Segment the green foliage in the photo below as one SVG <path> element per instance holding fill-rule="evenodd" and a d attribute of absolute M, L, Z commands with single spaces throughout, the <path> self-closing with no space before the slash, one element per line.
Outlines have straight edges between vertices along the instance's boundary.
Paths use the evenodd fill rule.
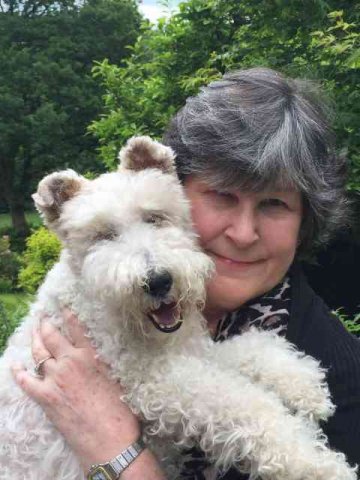
<path fill-rule="evenodd" d="M 96 143 L 92 137 L 86 134 L 86 126 L 100 111 L 101 89 L 91 76 L 93 61 L 108 58 L 113 62 L 121 63 L 124 56 L 128 54 L 127 45 L 133 43 L 137 34 L 140 18 L 135 0 L 86 0 L 79 2 L 67 0 L 40 2 L 33 0 L 0 0 L 0 166 L 2 174 L 0 178 L 0 197 L 7 205 L 12 215 L 13 226 L 18 231 L 26 229 L 23 213 L 26 198 L 35 190 L 36 184 L 44 174 L 58 168 L 73 167 L 80 171 L 102 169 L 94 153 Z"/>
<path fill-rule="evenodd" d="M 19 267 L 19 262 L 18 255 L 10 250 L 10 238 L 5 235 L 0 238 L 0 292 L 9 292 L 13 291 L 16 287 L 17 278 Z"/>
<path fill-rule="evenodd" d="M 11 218 L 9 214 L 0 214 L 0 235 L 7 234 L 11 228 L 12 223 L 11 222 Z M 42 222 L 40 217 L 38 213 L 34 211 L 35 212 L 26 212 L 25 214 L 27 222 L 31 228 L 38 228 L 41 224 Z"/>
<path fill-rule="evenodd" d="M 336 104 L 335 126 L 339 148 L 347 151 L 351 166 L 348 186 L 350 190 L 359 191 L 360 173 L 359 56 L 359 7 L 346 0 L 278 0 L 271 2 L 264 0 L 189 0 L 180 4 L 179 11 L 168 19 L 161 19 L 156 27 L 143 22 L 140 36 L 131 50 L 132 54 L 123 65 L 113 65 L 108 61 L 98 62 L 93 70 L 93 75 L 102 85 L 105 91 L 103 99 L 103 115 L 90 126 L 90 131 L 99 139 L 101 159 L 107 167 L 114 168 L 119 147 L 131 135 L 140 133 L 160 137 L 170 117 L 185 101 L 188 96 L 197 93 L 200 87 L 218 77 L 227 70 L 260 65 L 274 68 L 294 76 L 306 77 L 321 82 Z"/>
<path fill-rule="evenodd" d="M 8 236 L 10 240 L 10 251 L 18 253 L 16 254 L 21 254 L 25 248 L 26 238 L 21 234 L 13 228 L 10 215 L 8 214 L 0 214 L 0 237 L 4 236 Z M 25 214 L 26 220 L 30 230 L 38 229 L 42 224 L 41 219 L 37 212 L 26 212 Z"/>
<path fill-rule="evenodd" d="M 0 294 L 0 356 L 4 349 L 8 338 L 12 334 L 19 322 L 25 315 L 28 309 L 28 303 L 23 295 L 18 294 L 14 295 L 8 295 Z"/>
<path fill-rule="evenodd" d="M 333 312 L 337 315 L 337 316 L 342 322 L 347 330 L 352 333 L 358 336 L 360 336 L 360 313 L 356 314 L 353 318 L 349 318 L 345 313 L 343 313 L 341 308 L 340 308 Z"/>
<path fill-rule="evenodd" d="M 337 116 L 335 124 L 336 132 L 341 145 L 348 155 L 350 162 L 350 173 L 348 186 L 349 190 L 360 193 L 360 84 L 359 80 L 360 60 L 360 43 L 359 18 L 360 6 L 352 13 L 341 10 L 329 13 L 327 24 L 322 30 L 312 32 L 311 53 L 313 57 L 313 63 L 318 67 L 318 74 L 323 80 L 324 87 L 332 97 L 336 106 Z M 353 21 L 348 20 L 352 15 Z"/>
<path fill-rule="evenodd" d="M 6 347 L 6 343 L 8 338 L 16 327 L 16 321 L 13 320 L 8 314 L 5 309 L 4 305 L 0 302 L 0 355 Z"/>
<path fill-rule="evenodd" d="M 26 248 L 21 260 L 22 266 L 19 273 L 18 281 L 18 285 L 27 292 L 34 293 L 44 278 L 46 274 L 58 259 L 61 247 L 60 242 L 55 235 L 44 227 L 41 227 L 26 239 Z"/>

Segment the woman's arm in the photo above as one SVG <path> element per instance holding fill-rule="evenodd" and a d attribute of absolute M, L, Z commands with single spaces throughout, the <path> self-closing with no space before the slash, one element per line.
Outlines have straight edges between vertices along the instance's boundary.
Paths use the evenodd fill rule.
<path fill-rule="evenodd" d="M 140 437 L 141 431 L 138 419 L 120 399 L 124 392 L 120 384 L 109 380 L 107 373 L 107 366 L 98 360 L 88 338 L 84 336 L 85 331 L 79 324 L 75 316 L 67 310 L 64 315 L 72 343 L 60 334 L 56 328 L 44 321 L 41 327 L 33 332 L 33 357 L 36 362 L 51 356 L 42 366 L 43 378 L 38 378 L 20 366 L 15 366 L 13 370 L 16 382 L 32 398 L 41 405 L 49 419 L 63 435 L 81 463 L 86 474 L 92 464 L 108 462 Z M 165 478 L 156 459 L 149 450 L 145 449 L 121 475 L 123 480 L 164 480 Z"/>

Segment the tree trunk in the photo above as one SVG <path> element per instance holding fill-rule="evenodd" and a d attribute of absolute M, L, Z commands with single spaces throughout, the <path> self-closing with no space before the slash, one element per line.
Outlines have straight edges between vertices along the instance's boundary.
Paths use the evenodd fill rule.
<path fill-rule="evenodd" d="M 29 230 L 25 216 L 25 208 L 24 195 L 22 191 L 18 191 L 14 186 L 13 177 L 14 173 L 13 170 L 14 162 L 8 161 L 3 157 L 0 156 L 0 169 L 1 173 L 0 178 L 0 182 L 1 196 L 9 208 L 12 221 L 12 226 L 18 236 L 23 237 L 27 236 Z M 20 182 L 23 186 L 25 183 L 26 175 L 23 173 L 23 180 Z"/>
<path fill-rule="evenodd" d="M 12 225 L 17 235 L 25 237 L 28 234 L 29 230 L 26 219 L 25 214 L 24 203 L 19 201 L 9 203 L 10 212 L 12 221 Z"/>

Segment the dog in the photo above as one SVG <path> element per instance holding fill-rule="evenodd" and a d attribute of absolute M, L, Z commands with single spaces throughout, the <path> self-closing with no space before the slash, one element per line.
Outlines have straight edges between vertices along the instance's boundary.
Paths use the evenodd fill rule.
<path fill-rule="evenodd" d="M 0 362 L 0 480 L 82 480 L 86 477 L 78 461 L 60 434 L 47 419 L 41 408 L 14 383 L 10 370 L 12 363 L 21 361 L 29 370 L 34 369 L 30 345 L 32 327 L 45 311 L 53 324 L 64 332 L 61 313 L 64 306 L 69 306 L 87 328 L 101 359 L 109 365 L 112 378 L 120 380 L 126 391 L 123 399 L 142 420 L 144 440 L 160 461 L 169 479 L 180 479 L 184 458 L 183 451 L 198 445 L 217 471 L 225 471 L 233 466 L 255 478 L 269 480 L 356 480 L 356 473 L 347 463 L 344 455 L 330 449 L 318 426 L 319 420 L 326 420 L 334 411 L 323 371 L 315 360 L 301 353 L 275 333 L 252 329 L 240 336 L 221 343 L 213 343 L 201 312 L 205 301 L 205 286 L 214 269 L 212 262 L 200 249 L 191 222 L 190 207 L 176 174 L 173 150 L 147 137 L 134 137 L 121 151 L 119 169 L 90 181 L 70 170 L 50 174 L 41 181 L 34 197 L 35 203 L 49 228 L 57 234 L 63 245 L 60 260 L 47 275 L 27 316 L 11 337 Z M 269 357 L 279 361 L 268 362 Z"/>

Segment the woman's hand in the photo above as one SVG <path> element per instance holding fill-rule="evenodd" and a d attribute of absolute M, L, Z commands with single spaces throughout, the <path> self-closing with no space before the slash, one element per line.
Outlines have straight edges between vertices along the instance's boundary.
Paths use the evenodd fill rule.
<path fill-rule="evenodd" d="M 140 437 L 140 428 L 138 419 L 120 399 L 124 391 L 120 384 L 110 380 L 107 375 L 107 366 L 96 358 L 96 353 L 85 333 L 84 328 L 79 324 L 75 315 L 67 309 L 64 313 L 64 319 L 70 335 L 71 342 L 49 323 L 43 322 L 40 327 L 33 332 L 32 353 L 36 363 L 50 356 L 42 365 L 42 377 L 36 377 L 19 365 L 13 368 L 15 380 L 26 393 L 41 405 L 49 419 L 64 436 L 81 463 L 86 473 L 92 464 L 108 461 Z"/>

